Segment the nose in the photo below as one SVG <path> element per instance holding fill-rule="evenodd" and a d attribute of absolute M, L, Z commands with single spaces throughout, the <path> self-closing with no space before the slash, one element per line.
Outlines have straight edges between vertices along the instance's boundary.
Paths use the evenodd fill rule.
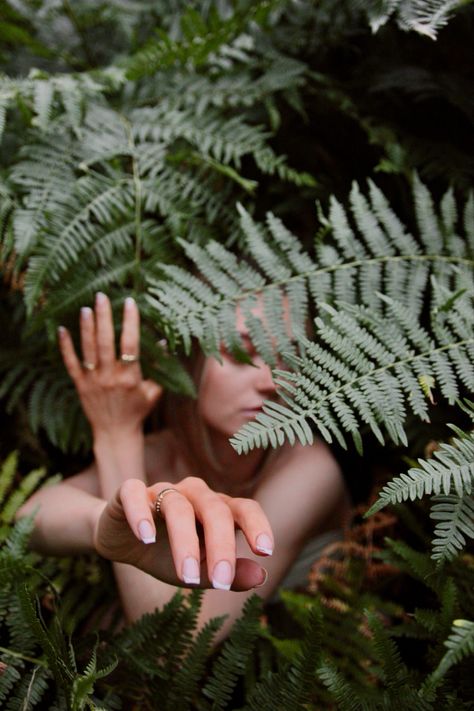
<path fill-rule="evenodd" d="M 259 392 L 267 394 L 271 394 L 275 392 L 276 386 L 273 379 L 271 369 L 260 357 L 257 362 L 254 362 L 256 367 L 256 385 Z"/>

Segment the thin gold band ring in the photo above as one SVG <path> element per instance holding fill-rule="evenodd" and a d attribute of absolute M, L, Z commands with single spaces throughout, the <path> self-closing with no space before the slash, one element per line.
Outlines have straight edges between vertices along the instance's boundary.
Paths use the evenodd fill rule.
<path fill-rule="evenodd" d="M 121 354 L 120 359 L 123 363 L 129 364 L 134 363 L 139 361 L 139 356 L 134 354 L 125 353 Z"/>
<path fill-rule="evenodd" d="M 155 504 L 155 511 L 157 515 L 161 515 L 161 509 L 163 498 L 164 498 L 166 494 L 173 492 L 179 493 L 177 489 L 170 487 L 166 487 L 159 493 L 156 499 Z"/>

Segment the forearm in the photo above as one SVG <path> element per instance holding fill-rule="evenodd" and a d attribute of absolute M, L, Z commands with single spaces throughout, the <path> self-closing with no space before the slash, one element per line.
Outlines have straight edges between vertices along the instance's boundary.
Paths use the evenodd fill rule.
<path fill-rule="evenodd" d="M 97 521 L 105 505 L 105 501 L 82 490 L 63 483 L 58 485 L 47 487 L 38 491 L 18 511 L 17 518 L 33 514 L 35 515 L 35 524 L 30 541 L 31 547 L 46 555 L 67 555 L 81 553 L 89 553 L 94 551 L 94 533 Z"/>
<path fill-rule="evenodd" d="M 94 451 L 101 494 L 103 498 L 107 500 L 113 496 L 122 483 L 130 478 L 146 480 L 144 454 L 144 436 L 141 429 L 118 431 L 103 433 L 95 433 L 94 438 Z"/>
<path fill-rule="evenodd" d="M 119 595 L 124 615 L 127 623 L 133 623 L 145 614 L 154 612 L 157 608 L 161 609 L 177 592 L 178 588 L 161 581 L 131 565 L 120 563 L 114 563 L 113 567 Z"/>

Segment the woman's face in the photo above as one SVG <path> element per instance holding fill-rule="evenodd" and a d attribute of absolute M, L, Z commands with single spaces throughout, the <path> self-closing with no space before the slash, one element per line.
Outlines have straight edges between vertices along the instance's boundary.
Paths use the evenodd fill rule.
<path fill-rule="evenodd" d="M 262 411 L 263 401 L 274 397 L 276 388 L 272 378 L 271 370 L 257 353 L 249 337 L 245 322 L 239 308 L 236 310 L 236 328 L 251 359 L 251 364 L 239 362 L 223 348 L 221 352 L 222 364 L 214 358 L 206 358 L 202 374 L 198 400 L 198 412 L 212 432 L 223 435 L 227 438 L 233 435 L 248 421 L 255 418 L 258 413 Z M 254 315 L 260 315 L 261 307 L 257 305 Z"/>

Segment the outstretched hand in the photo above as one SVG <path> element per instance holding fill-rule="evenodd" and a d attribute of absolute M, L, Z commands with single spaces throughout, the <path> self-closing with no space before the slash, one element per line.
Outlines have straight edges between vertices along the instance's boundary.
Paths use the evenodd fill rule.
<path fill-rule="evenodd" d="M 259 504 L 250 499 L 234 498 L 212 491 L 202 479 L 189 477 L 176 484 L 161 483 L 148 487 L 139 479 L 130 479 L 124 482 L 103 510 L 96 527 L 94 540 L 97 553 L 113 561 L 131 564 L 156 578 L 172 585 L 242 591 L 262 585 L 266 579 L 266 571 L 255 561 L 248 558 L 236 558 L 235 528 L 241 529 L 252 551 L 258 555 L 270 555 L 273 547 L 273 539 L 269 523 Z M 165 489 L 171 489 L 162 498 L 159 516 L 154 512 L 157 496 Z M 202 536 L 198 532 L 196 523 L 202 530 Z"/>
<path fill-rule="evenodd" d="M 141 428 L 143 421 L 154 406 L 161 394 L 162 388 L 153 381 L 143 379 L 139 362 L 139 344 L 140 320 L 138 308 L 134 300 L 130 297 L 125 300 L 120 344 L 121 356 L 116 359 L 114 330 L 111 305 L 106 295 L 99 293 L 96 298 L 95 310 L 85 307 L 81 309 L 80 326 L 81 349 L 83 359 L 81 363 L 75 351 L 70 334 L 64 327 L 59 329 L 59 345 L 66 368 L 76 387 L 85 413 L 95 435 L 104 433 L 126 431 L 135 431 Z"/>

